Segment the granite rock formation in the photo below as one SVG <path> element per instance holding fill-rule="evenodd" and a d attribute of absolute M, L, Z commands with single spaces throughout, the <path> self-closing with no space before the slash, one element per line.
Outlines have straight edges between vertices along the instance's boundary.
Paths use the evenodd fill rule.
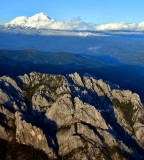
<path fill-rule="evenodd" d="M 39 157 L 35 154 L 35 159 L 43 159 L 58 159 L 81 160 L 129 160 L 144 160 L 144 107 L 138 95 L 128 90 L 121 90 L 118 86 L 102 80 L 98 80 L 92 76 L 87 74 L 81 76 L 77 73 L 64 76 L 60 75 L 51 75 L 32 72 L 32 73 L 21 76 L 14 79 L 4 76 L 0 78 L 0 146 L 6 146 L 5 152 L 5 156 L 0 153 L 1 159 L 12 159 L 7 157 L 13 153 L 7 151 L 11 145 L 17 146 L 21 145 L 25 148 L 31 147 L 33 151 L 40 152 Z M 20 155 L 24 156 L 21 159 L 28 159 L 26 155 L 32 153 L 26 153 L 21 149 Z M 20 159 L 19 157 L 16 153 L 14 159 Z"/>

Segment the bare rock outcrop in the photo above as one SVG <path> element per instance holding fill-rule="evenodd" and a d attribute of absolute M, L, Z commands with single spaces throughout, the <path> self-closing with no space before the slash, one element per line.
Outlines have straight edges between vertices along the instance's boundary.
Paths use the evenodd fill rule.
<path fill-rule="evenodd" d="M 14 144 L 19 144 L 33 147 L 34 149 L 38 149 L 46 153 L 49 159 L 56 159 L 85 160 L 89 159 L 110 160 L 124 160 L 128 159 L 135 160 L 144 160 L 144 107 L 138 95 L 128 90 L 121 90 L 118 86 L 102 80 L 98 80 L 94 77 L 87 74 L 81 76 L 77 73 L 64 76 L 60 75 L 51 75 L 32 72 L 34 73 L 26 74 L 15 79 L 5 76 L 0 78 L 0 139 L 1 139 Z"/>

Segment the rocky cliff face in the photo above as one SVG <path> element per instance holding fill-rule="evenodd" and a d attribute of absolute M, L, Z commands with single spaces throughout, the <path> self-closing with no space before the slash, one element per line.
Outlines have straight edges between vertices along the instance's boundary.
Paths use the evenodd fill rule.
<path fill-rule="evenodd" d="M 102 80 L 98 80 L 87 74 L 82 77 L 76 73 L 65 76 L 42 74 L 33 72 L 28 75 L 20 76 L 15 80 L 9 77 L 4 76 L 0 78 L 0 146 L 5 146 L 6 149 L 1 154 L 0 152 L 1 159 L 12 159 L 11 155 L 16 159 L 59 159 L 82 160 L 89 160 L 93 159 L 104 160 L 125 160 L 129 159 L 134 160 L 144 160 L 144 107 L 138 95 L 127 90 L 122 90 L 116 85 L 110 83 L 106 83 Z"/>

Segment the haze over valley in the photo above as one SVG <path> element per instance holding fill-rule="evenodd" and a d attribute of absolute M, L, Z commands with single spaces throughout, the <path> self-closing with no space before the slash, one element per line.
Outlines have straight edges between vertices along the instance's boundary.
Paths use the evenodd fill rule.
<path fill-rule="evenodd" d="M 43 13 L 39 13 L 29 18 L 25 17 L 19 17 L 4 25 L 1 25 L 0 30 L 0 34 L 1 38 L 0 41 L 1 69 L 1 75 L 8 74 L 6 75 L 16 76 L 20 74 L 28 73 L 32 71 L 37 71 L 45 73 L 52 73 L 65 74 L 77 71 L 81 73 L 89 72 L 99 78 L 118 84 L 123 88 L 132 90 L 140 94 L 143 99 L 144 81 L 144 43 L 143 39 L 144 39 L 143 31 L 129 28 L 126 31 L 125 29 L 119 30 L 121 28 L 116 28 L 113 30 L 110 28 L 99 30 L 92 28 L 86 23 L 85 24 L 87 27 L 79 29 L 83 23 L 81 21 L 76 23 L 75 21 L 67 22 L 61 22 L 57 21 Z M 68 27 L 66 28 L 59 27 L 64 24 Z M 51 27 L 53 26 L 57 26 L 57 28 Z M 76 26 L 76 29 L 71 26 Z M 59 66 L 62 68 L 58 70 Z M 37 26 L 38 23 L 41 26 Z M 60 23 L 61 25 L 57 25 Z"/>

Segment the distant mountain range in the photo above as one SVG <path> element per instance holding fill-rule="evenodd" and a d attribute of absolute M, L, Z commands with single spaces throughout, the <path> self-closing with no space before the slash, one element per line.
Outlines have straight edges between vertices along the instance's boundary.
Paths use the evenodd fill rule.
<path fill-rule="evenodd" d="M 11 49 L 15 50 L 32 49 L 43 51 L 52 52 L 66 52 L 87 54 L 100 55 L 106 54 L 114 57 L 121 61 L 122 63 L 137 64 L 143 65 L 144 63 L 143 53 L 144 49 L 144 43 L 143 39 L 144 37 L 143 30 L 144 32 L 143 22 L 139 23 L 128 24 L 122 23 L 117 23 L 100 25 L 96 25 L 83 22 L 80 20 L 58 21 L 51 18 L 42 12 L 31 17 L 27 17 L 23 16 L 15 18 L 15 19 L 8 23 L 0 26 L 0 49 Z"/>
<path fill-rule="evenodd" d="M 30 17 L 23 16 L 17 17 L 8 23 L 3 26 L 7 27 L 14 26 L 26 27 L 30 27 L 40 29 L 47 29 L 66 30 L 84 30 L 103 31 L 120 31 L 118 30 L 127 31 L 144 31 L 144 22 L 134 23 L 117 22 L 113 23 L 101 24 L 100 25 L 83 22 L 83 21 L 79 19 L 75 19 L 64 21 L 58 21 L 51 18 L 47 15 L 46 14 L 41 12 Z"/>
<path fill-rule="evenodd" d="M 59 74 L 74 72 L 76 71 L 80 73 L 86 72 L 90 72 L 93 74 L 97 73 L 99 77 L 121 85 L 122 87 L 130 89 L 142 95 L 143 91 L 144 69 L 144 44 L 143 23 L 131 24 L 120 23 L 117 28 L 117 23 L 101 25 L 88 24 L 80 20 L 58 21 L 50 17 L 43 13 L 39 13 L 31 17 L 18 17 L 6 24 L 0 26 L 0 58 L 1 62 L 0 67 L 1 75 L 17 75 L 37 71 L 48 73 L 55 73 Z"/>

